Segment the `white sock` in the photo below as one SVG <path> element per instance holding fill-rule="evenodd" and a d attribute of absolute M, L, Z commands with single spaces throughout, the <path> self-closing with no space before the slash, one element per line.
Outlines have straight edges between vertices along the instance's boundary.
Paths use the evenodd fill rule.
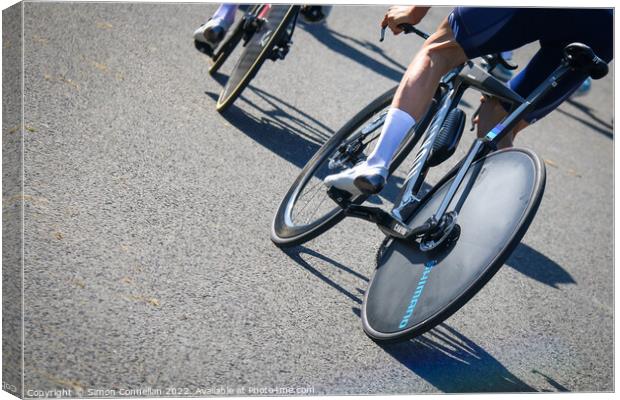
<path fill-rule="evenodd" d="M 394 154 L 409 131 L 415 124 L 415 119 L 406 112 L 394 107 L 390 107 L 387 114 L 385 122 L 383 126 L 381 134 L 375 147 L 367 159 L 365 164 L 371 167 L 377 167 L 388 168 Z"/>
<path fill-rule="evenodd" d="M 222 22 L 228 26 L 230 26 L 234 21 L 235 14 L 238 6 L 237 4 L 222 3 L 218 8 L 214 14 L 213 13 L 212 20 L 218 21 L 218 23 Z"/>

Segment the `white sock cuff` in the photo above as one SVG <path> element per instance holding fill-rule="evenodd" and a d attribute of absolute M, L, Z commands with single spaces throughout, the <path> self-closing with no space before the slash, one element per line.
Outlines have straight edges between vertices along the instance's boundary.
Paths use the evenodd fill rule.
<path fill-rule="evenodd" d="M 415 124 L 415 119 L 406 112 L 394 107 L 390 107 L 387 113 L 382 131 L 375 148 L 368 158 L 366 162 L 368 166 L 379 166 L 384 168 L 388 168 L 394 154 L 409 131 Z"/>
<path fill-rule="evenodd" d="M 390 107 L 386 116 L 386 122 L 391 119 L 393 123 L 397 123 L 401 127 L 407 127 L 411 128 L 416 122 L 412 116 L 406 112 L 398 108 L 394 107 Z"/>

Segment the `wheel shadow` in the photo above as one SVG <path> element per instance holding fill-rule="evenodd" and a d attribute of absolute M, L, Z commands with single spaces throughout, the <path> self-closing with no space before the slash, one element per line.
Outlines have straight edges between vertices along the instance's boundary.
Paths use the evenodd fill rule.
<path fill-rule="evenodd" d="M 383 350 L 422 379 L 441 391 L 448 393 L 498 392 L 536 392 L 537 390 L 513 374 L 495 358 L 476 343 L 444 322 L 420 337 L 405 342 L 390 344 L 378 344 Z M 339 292 L 353 302 L 352 311 L 361 318 L 361 307 L 364 290 L 357 288 L 357 293 L 352 293 L 335 280 L 326 276 L 301 256 L 309 256 L 325 262 L 330 266 L 352 275 L 367 284 L 369 278 L 345 265 L 305 246 L 297 246 L 282 251 L 299 265 L 321 281 Z M 559 391 L 567 391 L 567 389 L 548 376 L 543 377 Z"/>
<path fill-rule="evenodd" d="M 537 392 L 537 390 L 520 379 L 512 373 L 494 357 L 467 337 L 444 322 L 420 337 L 406 342 L 400 343 L 380 345 L 385 351 L 417 375 L 441 391 L 448 393 L 512 392 Z"/>
<path fill-rule="evenodd" d="M 564 284 L 578 284 L 569 273 L 558 264 L 543 254 L 523 243 L 520 243 L 506 262 L 507 265 L 525 275 L 544 284 L 559 290 L 559 285 Z"/>
<path fill-rule="evenodd" d="M 319 259 L 342 271 L 352 275 L 364 282 L 368 283 L 369 279 L 362 274 L 324 255 L 304 246 L 297 246 L 291 248 L 283 249 L 283 252 L 300 266 L 325 283 L 359 305 L 362 305 L 362 299 L 355 294 L 347 290 L 341 285 L 323 274 L 302 258 L 303 254 Z M 357 290 L 363 294 L 362 289 Z"/>

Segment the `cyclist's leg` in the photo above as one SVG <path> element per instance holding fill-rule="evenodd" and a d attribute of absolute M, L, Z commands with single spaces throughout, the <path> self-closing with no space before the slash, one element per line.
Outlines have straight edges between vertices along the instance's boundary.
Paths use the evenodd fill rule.
<path fill-rule="evenodd" d="M 481 138 L 485 136 L 488 132 L 505 118 L 507 114 L 507 112 L 503 105 L 495 98 L 486 98 L 481 98 L 482 105 L 478 116 L 475 122 L 477 125 L 477 135 Z M 526 121 L 522 120 L 512 129 L 511 133 L 507 134 L 497 145 L 498 149 L 512 147 L 514 138 L 518 132 L 526 128 L 530 124 Z"/>
<path fill-rule="evenodd" d="M 562 60 L 564 44 L 551 44 L 541 42 L 542 47 L 522 71 L 509 82 L 509 86 L 525 98 L 552 73 Z M 498 144 L 498 148 L 512 147 L 514 138 L 518 132 L 549 113 L 579 88 L 586 76 L 582 74 L 572 74 L 559 84 L 555 89 L 542 99 L 536 109 L 519 122 L 512 132 L 502 139 Z M 501 102 L 494 98 L 488 99 L 483 98 L 478 121 L 478 137 L 483 137 L 494 127 L 505 118 L 508 113 L 509 105 Z"/>
<path fill-rule="evenodd" d="M 442 22 L 436 31 L 425 42 L 422 48 L 416 55 L 404 75 L 391 105 L 406 112 L 416 120 L 420 119 L 428 108 L 442 76 L 452 69 L 468 60 L 464 50 L 456 40 L 451 28 L 447 17 Z"/>
<path fill-rule="evenodd" d="M 238 6 L 237 4 L 222 3 L 208 21 L 206 22 L 194 32 L 194 39 L 200 42 L 207 43 L 214 47 L 222 40 L 230 27 L 233 23 Z"/>
<path fill-rule="evenodd" d="M 502 8 L 478 8 L 456 7 L 441 24 L 435 33 L 430 37 L 409 67 L 399 87 L 392 106 L 408 113 L 415 119 L 419 119 L 428 108 L 441 77 L 451 69 L 469 60 L 486 54 L 509 51 L 539 38 L 537 29 L 528 30 L 523 28 L 527 22 L 531 22 L 531 16 L 522 9 Z M 381 137 L 375 152 L 382 152 Z M 391 133 L 386 121 L 385 137 Z M 393 152 L 398 148 L 397 144 L 388 150 Z M 394 138 L 402 140 L 397 134 L 391 134 Z M 536 20 L 537 25 L 542 24 Z"/>

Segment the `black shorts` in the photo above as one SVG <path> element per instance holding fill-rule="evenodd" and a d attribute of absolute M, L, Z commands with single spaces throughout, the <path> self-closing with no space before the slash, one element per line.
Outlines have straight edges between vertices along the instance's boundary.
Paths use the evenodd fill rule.
<path fill-rule="evenodd" d="M 510 87 L 525 98 L 558 67 L 562 59 L 564 46 L 574 42 L 580 42 L 590 46 L 599 57 L 609 63 L 613 57 L 613 9 L 525 8 L 480 8 L 456 7 L 449 16 L 449 22 L 455 38 L 470 59 L 484 55 L 516 49 L 531 42 L 539 41 L 541 48 L 524 69 L 509 82 Z M 557 107 L 576 90 L 588 76 L 576 72 L 570 74 L 542 99 L 534 110 L 524 118 L 531 123 L 543 117 Z"/>

